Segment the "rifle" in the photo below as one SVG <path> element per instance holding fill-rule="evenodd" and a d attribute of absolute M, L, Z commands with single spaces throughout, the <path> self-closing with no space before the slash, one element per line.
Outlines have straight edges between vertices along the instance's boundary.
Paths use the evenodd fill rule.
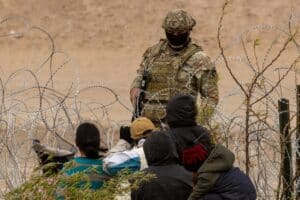
<path fill-rule="evenodd" d="M 149 77 L 149 72 L 146 70 L 144 70 L 142 77 L 140 90 L 141 90 L 139 94 L 136 98 L 136 103 L 132 118 L 132 121 L 137 118 L 141 116 L 143 108 L 144 108 L 144 104 L 145 90 L 146 90 Z"/>

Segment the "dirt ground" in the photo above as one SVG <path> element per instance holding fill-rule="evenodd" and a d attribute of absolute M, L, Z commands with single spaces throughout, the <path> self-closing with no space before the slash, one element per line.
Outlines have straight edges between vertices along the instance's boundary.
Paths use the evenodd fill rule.
<path fill-rule="evenodd" d="M 141 0 L 114 0 L 110 1 L 100 0 L 53 0 L 49 1 L 43 0 L 0 0 L 0 65 L 0 77 L 4 83 L 16 71 L 22 69 L 30 69 L 35 73 L 41 84 L 45 84 L 50 76 L 49 65 L 42 65 L 51 52 L 51 43 L 47 35 L 36 27 L 46 30 L 52 37 L 55 43 L 56 54 L 53 58 L 53 72 L 60 69 L 49 84 L 58 92 L 67 93 L 73 82 L 74 90 L 90 86 L 102 84 L 113 90 L 125 107 L 130 108 L 129 95 L 129 87 L 135 75 L 143 54 L 146 49 L 164 37 L 164 32 L 161 26 L 163 18 L 169 10 L 180 8 L 189 12 L 195 19 L 197 23 L 191 35 L 194 42 L 202 46 L 205 51 L 215 62 L 220 79 L 219 84 L 221 102 L 218 108 L 220 112 L 230 115 L 243 103 L 241 92 L 237 90 L 237 86 L 226 69 L 224 63 L 220 58 L 217 37 L 218 24 L 224 0 L 155 0 L 151 1 Z M 241 61 L 246 59 L 241 42 L 241 35 L 245 44 L 251 63 L 256 63 L 253 44 L 256 39 L 260 45 L 256 47 L 258 65 L 271 62 L 287 39 L 289 20 L 293 32 L 300 23 L 300 2 L 296 0 L 232 0 L 226 12 L 222 32 L 222 43 L 231 68 L 240 81 L 245 84 L 250 81 L 252 71 Z M 9 81 L 6 88 L 9 97 L 8 102 L 12 102 L 13 98 L 25 100 L 29 110 L 34 112 L 38 107 L 37 99 L 27 97 L 27 93 L 15 94 L 19 90 L 35 85 L 35 81 L 28 73 L 22 72 Z M 300 53 L 292 41 L 280 58 L 266 74 L 271 81 L 278 80 L 278 72 L 277 68 L 281 68 L 281 75 Z M 282 83 L 280 89 L 274 91 L 274 101 L 281 97 L 289 98 L 292 103 L 291 108 L 295 110 L 295 96 L 294 92 L 297 72 L 293 71 Z M 84 101 L 106 104 L 112 101 L 114 95 L 106 90 L 98 88 L 81 92 L 80 98 Z M 110 119 L 116 121 L 129 121 L 132 113 L 119 103 L 108 108 Z M 22 37 L 4 36 L 15 32 L 22 33 Z M 25 121 L 26 115 L 19 114 Z M 297 42 L 299 35 L 295 36 Z M 63 64 L 68 59 L 68 64 Z"/>

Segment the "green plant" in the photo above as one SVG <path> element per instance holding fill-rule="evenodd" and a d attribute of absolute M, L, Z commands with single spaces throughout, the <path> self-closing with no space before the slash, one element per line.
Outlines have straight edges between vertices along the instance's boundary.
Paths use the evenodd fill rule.
<path fill-rule="evenodd" d="M 9 200 L 24 199 L 56 199 L 58 196 L 63 195 L 65 199 L 95 199 L 110 200 L 114 198 L 115 196 L 125 194 L 139 187 L 139 185 L 148 181 L 155 176 L 152 174 L 147 174 L 143 172 L 137 172 L 133 173 L 127 170 L 123 170 L 114 177 L 108 180 L 101 189 L 97 190 L 90 190 L 90 184 L 88 180 L 88 176 L 84 173 L 78 173 L 71 176 L 65 176 L 62 172 L 58 174 L 46 175 L 34 174 L 30 180 L 22 185 L 18 188 L 5 195 L 5 199 Z M 81 187 L 77 187 L 79 183 Z M 128 180 L 131 180 L 129 185 Z M 81 184 L 81 183 L 85 182 L 85 184 Z M 65 187 L 61 187 L 62 184 Z"/>

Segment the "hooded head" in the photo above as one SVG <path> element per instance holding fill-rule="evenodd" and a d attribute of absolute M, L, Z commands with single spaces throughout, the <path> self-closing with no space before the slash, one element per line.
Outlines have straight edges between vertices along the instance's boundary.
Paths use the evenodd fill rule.
<path fill-rule="evenodd" d="M 190 16 L 185 11 L 177 9 L 177 10 L 170 11 L 166 16 L 163 22 L 162 26 L 165 30 L 167 39 L 170 46 L 174 49 L 179 49 L 179 50 L 186 46 L 190 40 L 190 32 L 195 25 L 196 23 L 194 19 Z"/>
<path fill-rule="evenodd" d="M 157 131 L 148 136 L 147 140 L 144 142 L 143 147 L 148 165 L 151 166 L 163 166 L 172 164 L 176 164 L 179 162 L 178 157 L 178 156 L 175 145 L 172 139 L 169 134 L 164 133 L 166 132 L 161 132 Z"/>
<path fill-rule="evenodd" d="M 166 107 L 166 121 L 168 125 L 172 128 L 187 126 L 193 126 L 197 125 L 196 120 L 197 110 L 195 98 L 189 95 L 177 95 L 170 99 Z"/>

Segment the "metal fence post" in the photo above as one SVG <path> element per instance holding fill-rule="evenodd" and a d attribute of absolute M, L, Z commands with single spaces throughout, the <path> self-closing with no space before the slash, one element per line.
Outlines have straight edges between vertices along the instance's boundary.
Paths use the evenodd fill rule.
<path fill-rule="evenodd" d="M 292 177 L 293 177 L 292 163 L 291 144 L 291 137 L 289 133 L 289 127 L 290 129 L 289 123 L 290 119 L 289 110 L 289 101 L 283 98 L 278 101 L 279 118 L 279 122 L 281 137 L 282 158 L 283 164 L 282 172 L 283 180 L 283 187 L 284 199 L 288 200 L 292 199 L 293 185 Z"/>
<path fill-rule="evenodd" d="M 300 150 L 300 85 L 298 85 L 296 86 L 297 90 L 296 95 L 297 107 L 297 111 L 296 128 L 296 151 L 295 149 L 296 154 L 295 155 L 296 159 L 295 174 L 297 178 L 296 187 L 296 200 L 300 200 L 300 164 L 300 154 L 299 156 Z"/>

